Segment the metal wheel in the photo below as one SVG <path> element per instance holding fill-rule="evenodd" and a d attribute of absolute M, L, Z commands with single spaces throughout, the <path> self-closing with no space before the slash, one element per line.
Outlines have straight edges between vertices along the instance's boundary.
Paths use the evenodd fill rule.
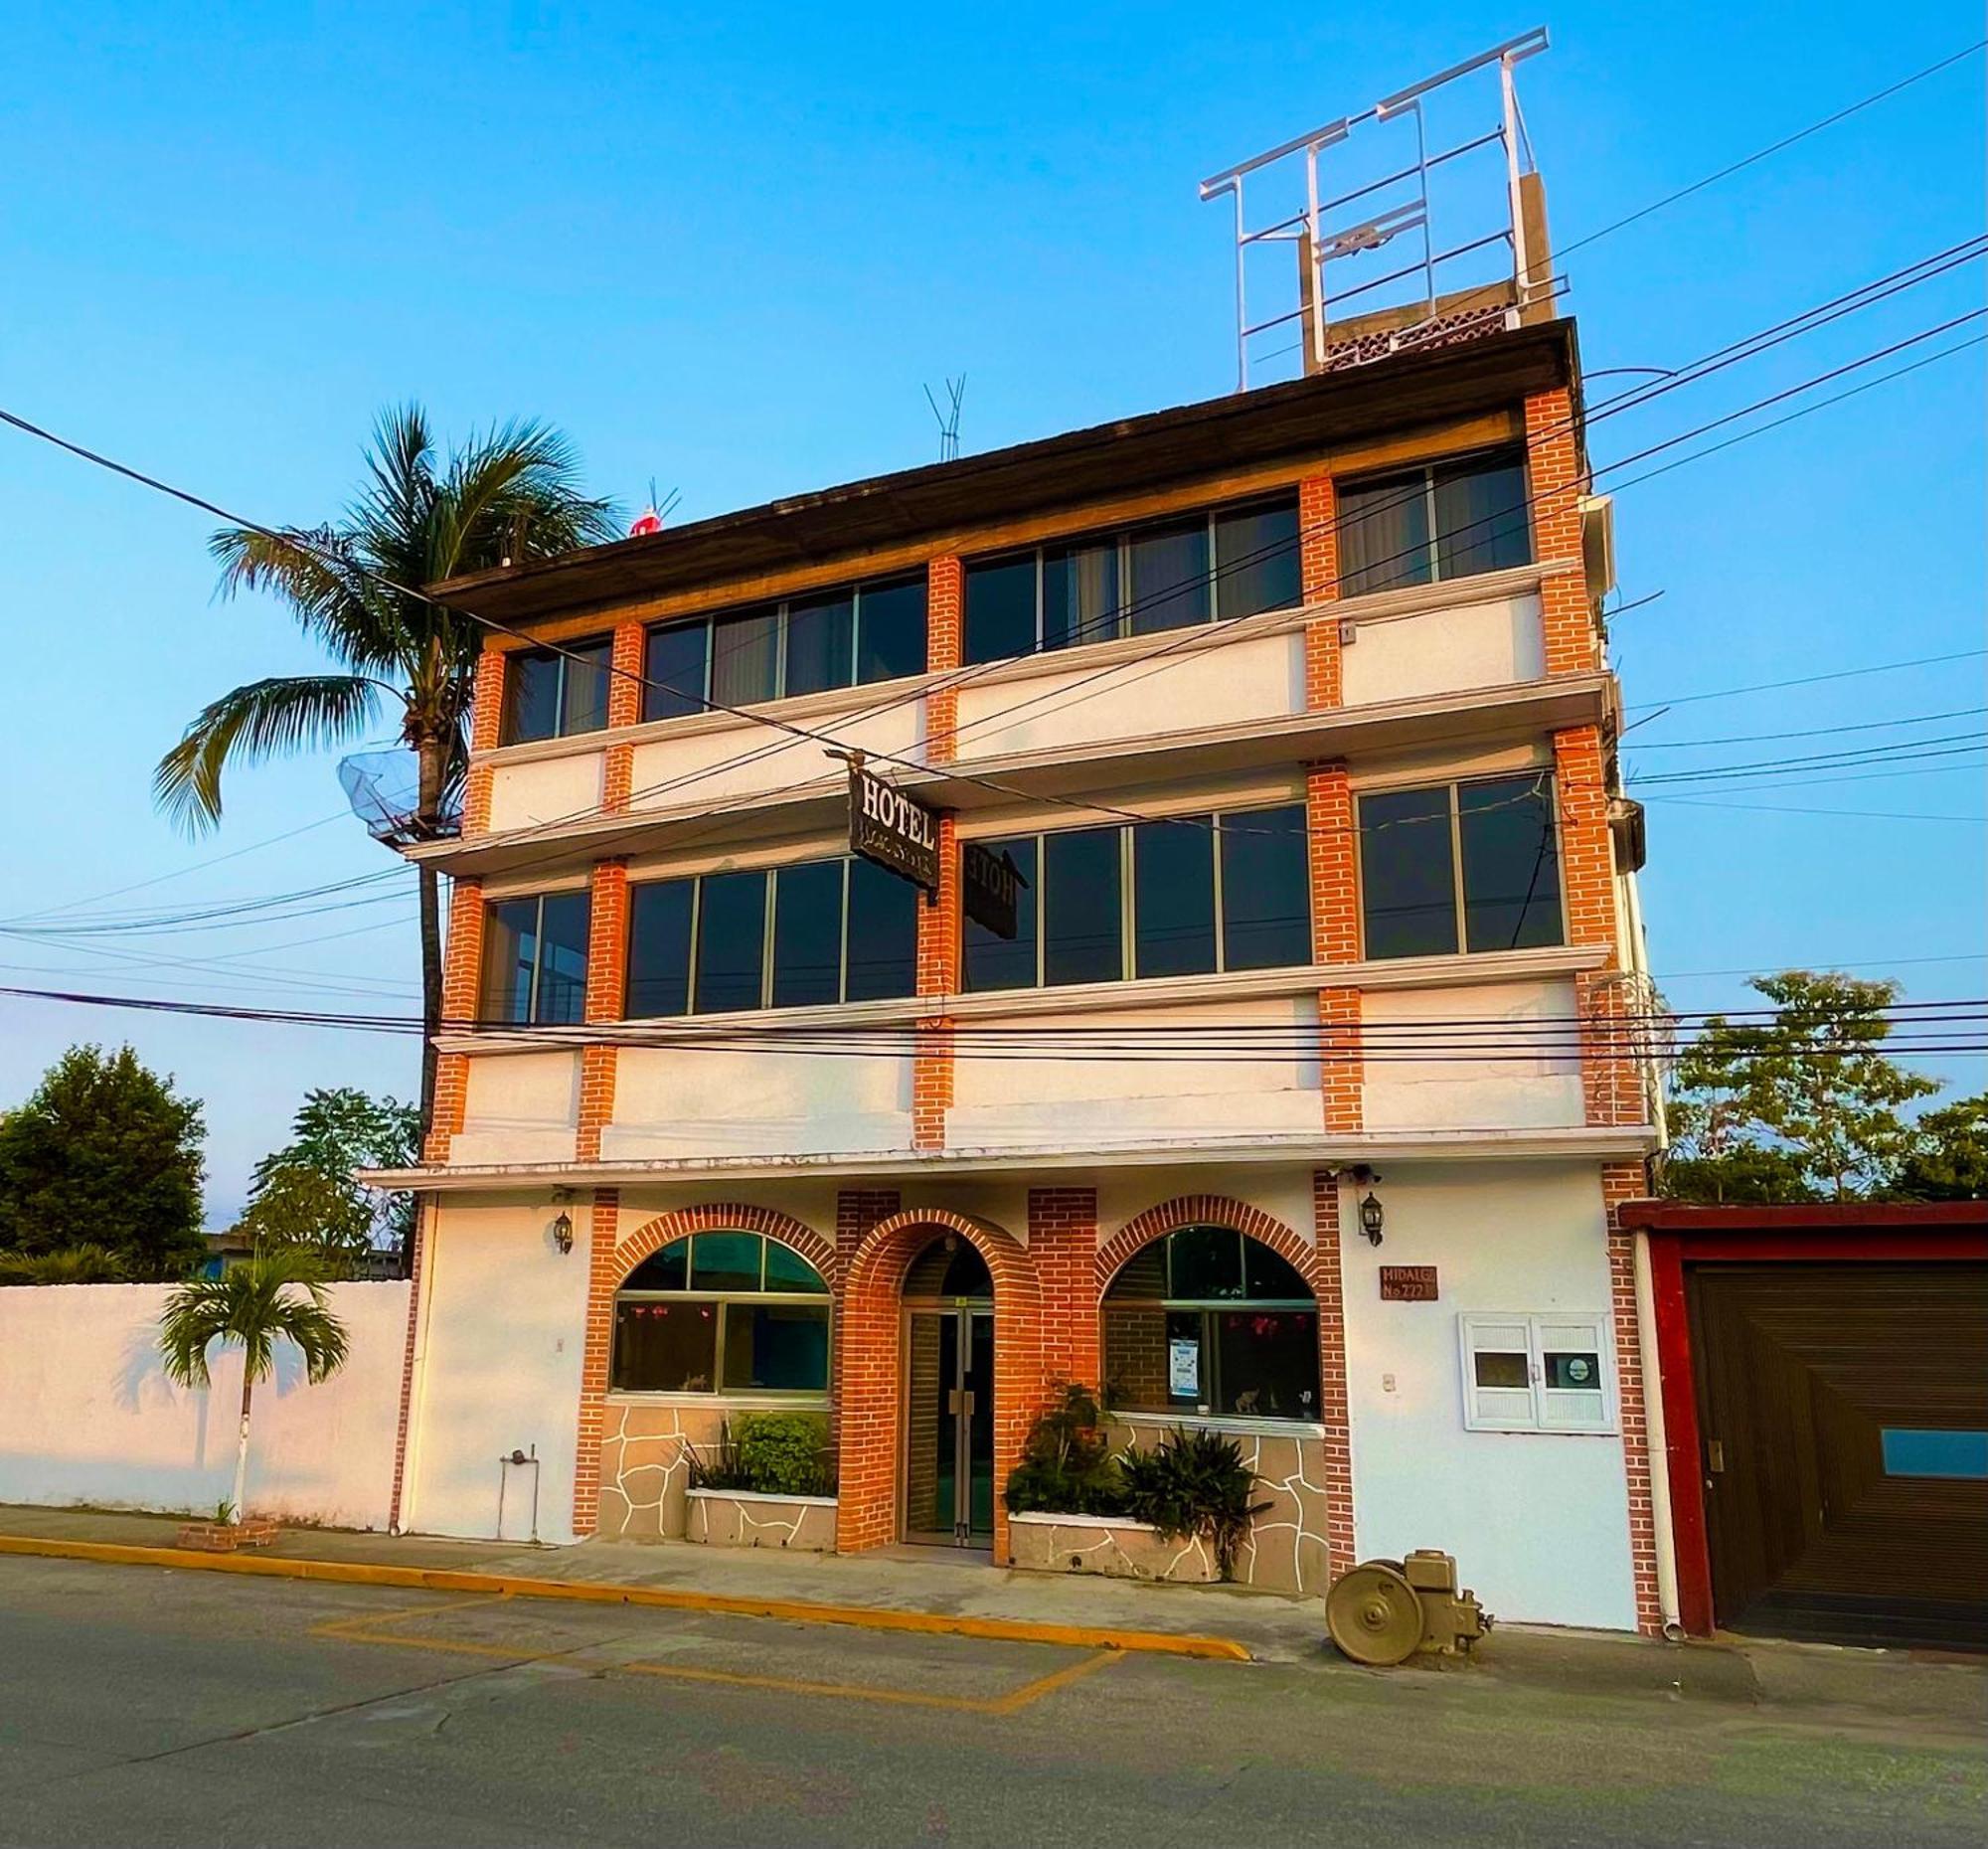
<path fill-rule="evenodd" d="M 1372 1561 L 1349 1570 L 1329 1590 L 1326 1604 L 1327 1627 L 1335 1646 L 1352 1661 L 1372 1666 L 1392 1666 L 1406 1661 L 1415 1651 L 1423 1632 L 1423 1613 L 1418 1597 L 1394 1562 Z"/>

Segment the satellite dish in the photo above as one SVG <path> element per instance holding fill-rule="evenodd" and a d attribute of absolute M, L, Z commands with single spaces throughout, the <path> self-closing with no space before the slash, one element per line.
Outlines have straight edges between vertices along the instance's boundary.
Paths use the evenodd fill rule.
<path fill-rule="evenodd" d="M 396 847 L 459 831 L 459 812 L 451 809 L 425 827 L 419 821 L 419 768 L 416 754 L 407 748 L 356 754 L 341 760 L 337 772 L 350 806 L 375 840 Z"/>

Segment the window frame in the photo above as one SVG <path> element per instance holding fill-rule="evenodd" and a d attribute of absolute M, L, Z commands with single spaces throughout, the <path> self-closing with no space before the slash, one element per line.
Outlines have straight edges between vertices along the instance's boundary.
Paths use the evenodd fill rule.
<path fill-rule="evenodd" d="M 1302 524 L 1295 484 L 1290 490 L 1147 519 L 1128 525 L 1081 533 L 965 560 L 962 567 L 961 626 L 962 660 L 967 666 L 1061 652 L 1128 637 L 1167 634 L 1175 630 L 1136 630 L 1132 623 L 1132 550 L 1141 536 L 1201 519 L 1209 566 L 1200 586 L 1206 609 L 1198 621 L 1174 626 L 1181 630 L 1212 626 L 1219 621 L 1242 621 L 1248 617 L 1221 617 L 1219 589 L 1224 566 L 1217 540 L 1220 523 L 1238 516 L 1287 506 L 1299 517 L 1298 540 L 1301 549 Z M 1117 602 L 1109 628 L 1095 634 L 1053 642 L 1046 642 L 1045 558 L 1049 552 L 1073 552 L 1110 547 L 1115 557 Z M 974 568 L 1012 566 L 1025 560 L 1033 563 L 1034 600 L 1034 640 L 1024 655 L 975 657 L 966 653 L 968 581 Z M 1274 605 L 1250 615 L 1301 610 L 1305 605 L 1301 576 L 1297 599 L 1286 605 Z"/>
<path fill-rule="evenodd" d="M 486 897 L 483 903 L 482 937 L 478 947 L 477 1015 L 480 1022 L 495 1023 L 489 1011 L 489 916 L 499 907 L 528 903 L 534 906 L 533 933 L 534 951 L 525 1018 L 498 1024 L 503 1029 L 579 1026 L 585 1022 L 585 995 L 591 981 L 591 887 L 559 887 L 535 892 Z M 576 897 L 585 901 L 588 939 L 583 954 L 585 968 L 581 979 L 580 1013 L 573 1021 L 543 1021 L 538 1015 L 546 945 L 544 919 L 546 902 Z"/>
<path fill-rule="evenodd" d="M 1355 790 L 1354 810 L 1357 846 L 1355 860 L 1360 958 L 1364 961 L 1391 962 L 1431 955 L 1466 957 L 1511 952 L 1511 945 L 1473 947 L 1469 940 L 1469 902 L 1466 888 L 1459 790 L 1472 785 L 1517 780 L 1529 774 L 1528 767 L 1435 779 L 1419 779 L 1363 785 Z M 1370 949 L 1367 899 L 1365 801 L 1370 797 L 1439 790 L 1446 791 L 1451 887 L 1456 948 L 1446 952 L 1415 952 L 1376 957 Z M 1534 948 L 1567 948 L 1569 941 L 1566 857 L 1562 835 L 1557 772 L 1549 765 L 1529 767 L 1541 787 L 1553 821 L 1555 889 L 1560 929 L 1555 942 Z"/>
<path fill-rule="evenodd" d="M 650 638 L 659 631 L 700 629 L 704 635 L 703 682 L 695 711 L 651 718 L 646 710 L 650 689 L 646 684 L 643 691 L 643 724 L 661 724 L 727 710 L 712 704 L 717 652 L 713 645 L 716 627 L 732 619 L 771 611 L 774 618 L 774 692 L 768 700 L 745 703 L 755 707 L 791 698 L 806 698 L 862 686 L 882 686 L 929 672 L 930 587 L 928 571 L 920 570 L 830 586 L 786 596 L 646 623 L 642 631 L 645 671 Z M 862 680 L 859 670 L 863 659 L 863 609 L 865 593 L 897 588 L 916 583 L 925 594 L 926 661 L 915 669 L 873 680 Z M 853 678 L 796 696 L 787 693 L 790 614 L 794 606 L 820 603 L 846 594 L 852 602 L 849 663 Z"/>
<path fill-rule="evenodd" d="M 971 837 L 979 846 L 1033 839 L 1036 845 L 1035 878 L 1019 900 L 1034 907 L 1035 982 L 988 989 L 962 988 L 966 993 L 1021 993 L 1052 988 L 1097 986 L 1112 982 L 1188 980 L 1231 973 L 1226 913 L 1222 838 L 1224 822 L 1290 808 L 1305 813 L 1305 798 L 1296 796 L 1243 808 L 1183 811 L 1174 816 L 1156 815 L 1141 821 L 1092 823 L 1072 829 L 1045 829 Z M 1136 829 L 1152 824 L 1203 826 L 1210 841 L 1215 961 L 1211 970 L 1164 976 L 1141 976 L 1137 969 Z M 1045 924 L 1048 885 L 1046 842 L 1057 835 L 1116 827 L 1119 834 L 1119 975 L 1090 984 L 1051 984 L 1046 981 L 1048 953 Z M 1311 963 L 1310 945 L 1311 924 L 1307 824 L 1294 832 L 1306 854 L 1305 957 L 1291 964 L 1248 964 L 1243 970 L 1308 967 Z M 961 919 L 961 984 L 966 980 L 966 922 Z"/>
<path fill-rule="evenodd" d="M 730 1403 L 813 1408 L 829 1406 L 832 1391 L 835 1313 L 833 1288 L 811 1260 L 787 1243 L 746 1227 L 699 1228 L 659 1247 L 651 1260 L 678 1243 L 686 1246 L 685 1278 L 695 1277 L 694 1242 L 700 1235 L 746 1236 L 760 1241 L 758 1290 L 632 1289 L 617 1285 L 610 1304 L 610 1347 L 608 1373 L 610 1395 L 658 1400 L 687 1399 L 699 1405 Z M 615 1384 L 619 1305 L 623 1302 L 707 1302 L 716 1306 L 711 1389 L 626 1387 Z M 723 1385 L 730 1305 L 755 1306 L 773 1304 L 821 1308 L 826 1335 L 823 1385 L 818 1389 L 729 1388 Z M 765 1288 L 769 1248 L 776 1246 L 807 1266 L 822 1283 L 819 1291 L 778 1291 Z"/>
<path fill-rule="evenodd" d="M 1460 1398 L 1464 1429 L 1474 1431 L 1580 1437 L 1607 1437 L 1619 1434 L 1619 1411 L 1612 1311 L 1521 1312 L 1461 1311 L 1457 1317 Z M 1550 1388 L 1545 1378 L 1546 1330 L 1577 1328 L 1590 1335 L 1599 1373 L 1597 1422 L 1578 1423 L 1554 1415 L 1546 1395 L 1585 1390 Z M 1524 1327 L 1531 1411 L 1526 1417 L 1485 1412 L 1476 1404 L 1479 1391 L 1514 1393 L 1518 1389 L 1478 1389 L 1474 1361 L 1480 1353 L 1516 1353 L 1508 1344 L 1477 1341 L 1480 1330 Z"/>
<path fill-rule="evenodd" d="M 535 744 L 585 736 L 607 729 L 607 713 L 612 677 L 613 636 L 611 631 L 578 638 L 570 642 L 511 650 L 505 660 L 503 693 L 500 703 L 500 746 Z M 513 735 L 517 668 L 522 661 L 554 663 L 558 671 L 553 703 L 555 726 L 551 732 L 522 738 Z M 604 683 L 599 725 L 570 728 L 566 724 L 568 682 L 576 665 L 573 656 L 580 650 L 597 648 L 603 650 L 598 670 Z"/>
<path fill-rule="evenodd" d="M 1335 506 L 1349 493 L 1413 482 L 1419 487 L 1425 525 L 1426 578 L 1404 578 L 1398 583 L 1352 589 L 1347 583 L 1349 575 L 1342 572 L 1336 588 L 1343 598 L 1374 595 L 1430 585 L 1458 584 L 1487 573 L 1444 574 L 1441 560 L 1443 537 L 1438 525 L 1436 491 L 1438 474 L 1478 464 L 1518 467 L 1522 480 L 1523 497 L 1518 511 L 1524 515 L 1528 558 L 1522 564 L 1538 563 L 1538 543 L 1534 529 L 1529 448 L 1523 441 L 1493 445 L 1442 456 L 1418 464 L 1334 479 Z"/>

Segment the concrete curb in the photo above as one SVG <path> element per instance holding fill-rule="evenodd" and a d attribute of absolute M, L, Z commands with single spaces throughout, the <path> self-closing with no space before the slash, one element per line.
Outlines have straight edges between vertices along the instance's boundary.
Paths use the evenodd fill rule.
<path fill-rule="evenodd" d="M 466 1571 L 259 1555 L 210 1554 L 172 1548 L 0 1535 L 0 1554 L 431 1591 L 476 1593 L 545 1599 L 696 1611 L 872 1629 L 1240 1662 L 1254 1660 L 1242 1642 L 1219 1636 L 1064 1625 L 1032 1621 L 718 1595 L 609 1583 L 551 1580 Z"/>

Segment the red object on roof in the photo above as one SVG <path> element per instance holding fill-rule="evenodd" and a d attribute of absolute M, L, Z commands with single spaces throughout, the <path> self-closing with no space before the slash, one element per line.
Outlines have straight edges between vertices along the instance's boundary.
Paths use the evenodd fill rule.
<path fill-rule="evenodd" d="M 628 538 L 646 537 L 663 531 L 664 519 L 652 504 L 645 508 L 628 529 Z"/>

